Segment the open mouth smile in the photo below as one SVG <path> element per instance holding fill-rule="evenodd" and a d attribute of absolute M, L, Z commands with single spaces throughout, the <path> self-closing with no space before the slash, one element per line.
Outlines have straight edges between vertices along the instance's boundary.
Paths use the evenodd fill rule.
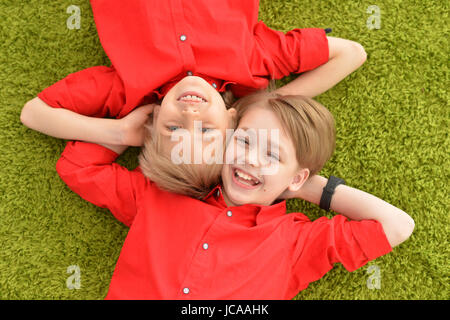
<path fill-rule="evenodd" d="M 206 103 L 207 101 L 203 96 L 198 93 L 194 92 L 187 92 L 183 93 L 177 100 L 180 101 L 192 103 Z"/>
<path fill-rule="evenodd" d="M 232 174 L 233 182 L 240 187 L 246 189 L 254 189 L 258 187 L 263 183 L 258 179 L 252 175 L 237 168 L 233 168 L 232 170 Z"/>

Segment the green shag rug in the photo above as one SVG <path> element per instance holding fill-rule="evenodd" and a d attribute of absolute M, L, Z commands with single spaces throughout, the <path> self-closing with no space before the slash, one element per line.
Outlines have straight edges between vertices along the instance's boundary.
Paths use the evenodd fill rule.
<path fill-rule="evenodd" d="M 448 47 L 448 8 L 445 1 L 382 0 L 368 1 L 261 0 L 260 19 L 273 28 L 284 31 L 297 27 L 333 27 L 332 36 L 355 40 L 364 46 L 368 55 L 366 63 L 349 77 L 317 99 L 333 112 L 337 125 L 337 151 L 321 173 L 326 176 L 332 174 L 345 178 L 348 184 L 378 196 L 409 213 L 417 225 L 411 238 L 388 254 L 350 274 L 339 264 L 323 278 L 299 293 L 296 299 L 449 299 L 449 164 Z M 23 105 L 43 89 L 73 72 L 96 65 L 109 65 L 109 61 L 99 42 L 89 1 L 24 1 L 2 0 L 0 4 L 0 220 L 0 299 L 104 299 L 113 271 L 128 229 L 113 218 L 109 212 L 84 201 L 61 181 L 55 170 L 55 165 L 66 142 L 33 131 L 22 125 L 19 118 Z M 288 201 L 288 210 L 304 212 L 313 220 L 327 213 L 314 206 L 299 200 Z M 66 12 L 70 5 L 79 6 L 81 16 L 80 29 L 69 29 L 66 23 L 71 14 Z M 138 148 L 131 148 L 117 161 L 131 170 L 137 166 Z M 76 266 L 80 276 L 80 289 L 73 288 L 75 272 L 70 266 Z M 367 9 L 374 4 L 379 8 L 380 26 L 375 25 L 377 12 Z"/>

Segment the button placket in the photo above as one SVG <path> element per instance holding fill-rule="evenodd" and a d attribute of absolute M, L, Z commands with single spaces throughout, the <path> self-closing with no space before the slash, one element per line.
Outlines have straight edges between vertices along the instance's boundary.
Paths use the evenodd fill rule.
<path fill-rule="evenodd" d="M 190 23 L 187 22 L 185 18 L 187 14 L 184 10 L 182 0 L 164 0 L 169 2 L 171 17 L 173 22 L 173 26 L 174 36 L 176 39 L 181 64 L 186 71 L 188 70 L 190 71 L 195 70 L 196 62 L 191 44 L 195 41 L 195 33 L 194 33 Z"/>
<path fill-rule="evenodd" d="M 217 236 L 217 232 L 219 232 L 224 228 L 220 225 L 224 222 L 224 215 L 218 214 L 212 224 L 208 231 L 201 240 L 198 248 L 195 253 L 190 267 L 181 285 L 182 291 L 181 295 L 190 300 L 189 296 L 196 296 L 200 293 L 193 289 L 197 285 L 198 281 L 203 281 L 203 279 L 209 279 L 211 271 L 211 254 L 213 254 L 211 245 L 214 246 L 214 240 Z"/>

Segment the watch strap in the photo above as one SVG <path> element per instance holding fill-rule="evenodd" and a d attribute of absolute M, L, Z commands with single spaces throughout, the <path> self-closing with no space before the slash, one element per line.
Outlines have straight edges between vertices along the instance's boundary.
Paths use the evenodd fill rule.
<path fill-rule="evenodd" d="M 323 189 L 322 194 L 320 201 L 319 207 L 327 211 L 329 211 L 332 197 L 335 191 L 335 188 L 340 184 L 345 184 L 345 180 L 342 179 L 331 175 L 328 180 L 327 184 L 326 185 Z"/>

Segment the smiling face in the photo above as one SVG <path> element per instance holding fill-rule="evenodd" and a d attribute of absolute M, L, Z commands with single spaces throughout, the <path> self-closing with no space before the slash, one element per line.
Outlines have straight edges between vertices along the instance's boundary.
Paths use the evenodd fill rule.
<path fill-rule="evenodd" d="M 177 83 L 166 95 L 162 101 L 161 106 L 155 107 L 154 114 L 153 127 L 159 135 L 163 153 L 170 156 L 171 152 L 178 142 L 171 139 L 172 135 L 181 129 L 192 137 L 197 137 L 203 141 L 202 147 L 206 147 L 216 136 L 226 137 L 226 130 L 233 127 L 233 119 L 235 112 L 234 108 L 227 109 L 224 101 L 220 93 L 201 77 L 193 76 L 187 76 Z M 193 142 L 191 147 L 194 148 Z"/>
<path fill-rule="evenodd" d="M 291 138 L 286 132 L 282 123 L 273 110 L 266 106 L 254 104 L 247 107 L 244 114 L 239 121 L 238 127 L 227 146 L 226 161 L 222 170 L 222 178 L 225 202 L 230 206 L 249 204 L 271 205 L 285 190 L 296 191 L 301 187 L 308 177 L 310 170 L 300 167 L 296 157 L 296 149 Z M 262 143 L 258 141 L 267 141 L 268 144 Z M 257 139 L 252 140 L 255 135 Z"/>

